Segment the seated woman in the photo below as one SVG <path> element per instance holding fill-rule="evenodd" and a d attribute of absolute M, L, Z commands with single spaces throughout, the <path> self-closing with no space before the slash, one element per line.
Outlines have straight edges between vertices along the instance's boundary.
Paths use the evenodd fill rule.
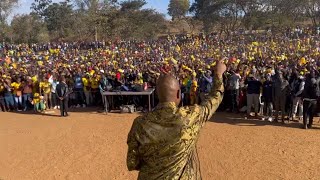
<path fill-rule="evenodd" d="M 31 104 L 34 105 L 34 108 L 36 112 L 42 112 L 44 111 L 46 107 L 45 108 L 45 103 L 46 103 L 43 96 L 39 96 L 41 95 L 39 93 L 35 93 L 33 99 L 31 100 Z"/>

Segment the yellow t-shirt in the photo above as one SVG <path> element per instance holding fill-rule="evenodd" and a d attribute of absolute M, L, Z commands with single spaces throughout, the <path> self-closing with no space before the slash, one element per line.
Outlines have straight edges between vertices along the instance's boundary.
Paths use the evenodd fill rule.
<path fill-rule="evenodd" d="M 93 79 L 91 79 L 91 88 L 94 89 L 98 89 L 99 87 L 99 79 L 95 78 Z"/>
<path fill-rule="evenodd" d="M 0 92 L 3 92 L 5 88 L 4 87 L 2 84 L 0 87 Z"/>
<path fill-rule="evenodd" d="M 92 69 L 89 73 L 91 76 L 95 73 L 94 69 L 93 71 Z"/>
<path fill-rule="evenodd" d="M 194 94 L 197 90 L 198 84 L 196 80 L 194 80 L 193 82 L 192 80 L 191 91 L 192 92 L 194 92 Z"/>
<path fill-rule="evenodd" d="M 46 94 L 49 94 L 50 93 L 51 85 L 49 82 L 40 82 L 39 86 L 42 91 Z"/>
<path fill-rule="evenodd" d="M 20 88 L 21 86 L 21 83 L 14 82 L 12 83 L 11 84 L 12 88 L 13 86 L 14 92 L 13 92 L 15 95 Z"/>
<path fill-rule="evenodd" d="M 138 79 L 136 82 L 136 84 L 143 85 L 144 82 L 143 79 Z"/>
<path fill-rule="evenodd" d="M 187 86 L 189 81 L 189 80 L 188 76 L 187 78 L 184 78 L 182 82 L 183 87 L 184 86 Z"/>
<path fill-rule="evenodd" d="M 88 79 L 84 77 L 83 79 L 82 77 L 82 81 L 84 86 L 84 91 L 88 92 L 86 91 L 89 91 L 90 85 L 90 84 Z"/>
<path fill-rule="evenodd" d="M 34 76 L 31 78 L 33 82 L 34 83 L 38 81 L 37 76 Z"/>
<path fill-rule="evenodd" d="M 40 97 L 39 93 L 34 93 L 34 97 L 32 101 L 33 104 L 36 104 L 40 102 Z"/>

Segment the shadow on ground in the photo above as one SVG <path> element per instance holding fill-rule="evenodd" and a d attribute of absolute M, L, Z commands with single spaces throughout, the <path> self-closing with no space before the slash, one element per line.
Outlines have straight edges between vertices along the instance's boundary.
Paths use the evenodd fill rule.
<path fill-rule="evenodd" d="M 263 121 L 260 119 L 244 119 L 244 116 L 241 114 L 235 114 L 229 113 L 219 112 L 215 114 L 214 114 L 213 118 L 211 118 L 210 122 L 220 123 L 233 125 L 240 126 L 276 126 L 290 128 L 302 128 L 302 122 L 296 121 L 285 121 L 285 124 L 281 123 L 282 122 L 277 123 L 265 121 Z M 68 109 L 68 111 L 72 117 L 72 113 L 77 113 L 96 114 L 107 115 L 102 108 L 98 108 L 94 107 L 94 108 L 89 107 L 87 108 L 72 108 Z M 60 110 L 49 110 L 43 113 L 36 113 L 33 111 L 22 111 L 18 112 L 18 110 L 10 113 L 29 115 L 45 116 L 52 117 L 60 117 Z M 320 130 L 320 125 L 319 127 L 320 122 L 318 117 L 317 116 L 314 120 L 314 125 L 312 129 L 316 129 Z M 115 110 L 108 113 L 113 114 L 121 114 L 120 111 Z M 140 116 L 144 114 L 141 112 L 137 112 Z"/>
<path fill-rule="evenodd" d="M 51 117 L 60 117 L 60 110 L 50 110 L 50 109 L 40 113 L 38 113 L 32 110 L 26 111 L 12 111 L 8 113 L 11 113 L 17 114 L 30 115 L 46 116 Z M 68 113 L 86 113 L 99 114 L 103 114 L 104 112 L 105 111 L 101 108 L 94 108 L 88 107 L 90 108 L 70 108 L 68 109 Z"/>
<path fill-rule="evenodd" d="M 278 123 L 266 121 L 262 121 L 261 119 L 254 119 L 256 118 L 248 119 L 244 119 L 244 116 L 240 114 L 222 113 L 218 113 L 213 116 L 210 121 L 212 122 L 219 123 L 223 123 L 232 125 L 243 126 L 275 126 L 291 128 L 302 128 L 302 122 L 289 120 L 291 121 L 289 122 L 286 120 L 284 124 L 280 122 Z M 318 117 L 315 117 L 314 122 L 314 126 L 311 128 L 320 130 L 319 124 L 320 122 Z"/>

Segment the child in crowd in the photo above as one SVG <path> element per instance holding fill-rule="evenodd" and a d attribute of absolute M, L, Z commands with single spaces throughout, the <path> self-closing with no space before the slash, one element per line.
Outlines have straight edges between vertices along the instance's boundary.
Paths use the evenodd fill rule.
<path fill-rule="evenodd" d="M 46 107 L 45 108 L 45 103 L 46 103 L 43 96 L 39 96 L 41 95 L 39 93 L 35 93 L 33 99 L 31 99 L 31 104 L 35 106 L 34 107 L 35 111 L 39 113 L 39 112 L 43 112 L 44 111 Z"/>

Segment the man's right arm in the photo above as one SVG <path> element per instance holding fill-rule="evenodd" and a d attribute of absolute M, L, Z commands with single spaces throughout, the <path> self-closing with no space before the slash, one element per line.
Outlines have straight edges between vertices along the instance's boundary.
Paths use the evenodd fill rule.
<path fill-rule="evenodd" d="M 201 120 L 204 122 L 210 119 L 217 109 L 222 101 L 224 93 L 224 90 L 223 81 L 222 77 L 215 75 L 214 79 L 214 83 L 212 89 L 212 90 L 207 98 L 204 102 L 202 102 L 200 106 L 201 110 Z"/>
<path fill-rule="evenodd" d="M 139 149 L 139 144 L 135 136 L 138 130 L 138 121 L 140 117 L 139 117 L 134 120 L 134 121 L 130 131 L 128 135 L 127 142 L 128 147 L 127 156 L 127 167 L 129 171 L 138 170 L 140 169 L 141 164 L 139 156 L 138 147 Z"/>
<path fill-rule="evenodd" d="M 217 62 L 215 72 L 212 89 L 209 95 L 201 105 L 197 105 L 190 109 L 191 108 L 181 108 L 190 112 L 182 112 L 185 113 L 189 116 L 188 119 L 190 120 L 188 124 L 194 124 L 196 123 L 199 127 L 203 126 L 205 122 L 209 120 L 217 109 L 222 101 L 224 92 L 223 79 L 223 75 L 226 70 L 226 66 L 223 61 L 223 60 Z M 200 130 L 200 128 L 197 129 Z"/>

